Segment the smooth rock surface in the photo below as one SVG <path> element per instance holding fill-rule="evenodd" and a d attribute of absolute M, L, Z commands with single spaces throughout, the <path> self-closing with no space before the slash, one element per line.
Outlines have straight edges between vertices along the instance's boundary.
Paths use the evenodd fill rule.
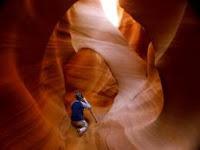
<path fill-rule="evenodd" d="M 120 4 L 125 10 L 118 30 L 107 20 L 97 0 L 80 0 L 71 7 L 75 1 L 63 0 L 25 0 L 17 1 L 3 0 L 0 4 L 1 21 L 0 26 L 0 119 L 0 144 L 2 150 L 13 149 L 50 149 L 54 150 L 67 149 L 109 149 L 174 150 L 198 150 L 200 138 L 199 103 L 200 96 L 198 90 L 200 84 L 199 61 L 200 18 L 193 0 L 168 0 L 164 1 L 152 0 L 121 0 Z M 100 122 L 96 125 L 90 114 L 86 110 L 86 116 L 90 124 L 87 134 L 81 138 L 77 136 L 75 130 L 70 126 L 69 111 L 69 105 L 73 98 L 73 93 L 74 88 L 80 88 L 92 104 Z M 85 66 L 87 71 L 82 77 L 79 71 L 83 71 Z M 105 72 L 106 76 L 100 76 Z"/>

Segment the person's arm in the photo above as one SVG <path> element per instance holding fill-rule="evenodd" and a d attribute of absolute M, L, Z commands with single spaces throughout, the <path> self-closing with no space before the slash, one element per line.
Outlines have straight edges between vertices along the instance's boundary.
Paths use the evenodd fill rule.
<path fill-rule="evenodd" d="M 87 101 L 84 97 L 81 102 L 81 104 L 82 104 L 84 108 L 90 109 L 91 107 L 91 106 L 88 101 Z"/>

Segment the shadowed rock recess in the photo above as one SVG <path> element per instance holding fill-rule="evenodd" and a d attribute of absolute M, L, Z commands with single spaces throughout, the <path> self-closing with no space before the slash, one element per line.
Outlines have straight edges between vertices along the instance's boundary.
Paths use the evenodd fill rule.
<path fill-rule="evenodd" d="M 24 150 L 28 149 L 41 150 L 149 150 L 200 150 L 200 101 L 199 88 L 200 82 L 199 61 L 200 18 L 196 1 L 176 0 L 120 0 L 117 7 L 119 20 L 118 26 L 109 20 L 104 7 L 100 4 L 105 0 L 23 0 L 19 1 L 3 0 L 0 4 L 0 15 L 1 19 L 0 28 L 0 130 L 0 150 Z M 89 130 L 81 137 L 77 136 L 75 129 L 70 125 L 70 106 L 74 98 L 73 92 L 77 89 L 81 90 L 93 107 L 98 123 L 95 122 L 90 113 L 86 109 L 85 116 L 89 123 Z"/>

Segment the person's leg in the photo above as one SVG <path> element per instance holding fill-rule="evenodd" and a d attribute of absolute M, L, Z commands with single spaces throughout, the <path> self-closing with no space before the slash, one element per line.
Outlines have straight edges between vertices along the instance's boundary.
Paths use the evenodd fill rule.
<path fill-rule="evenodd" d="M 86 131 L 88 127 L 88 123 L 84 120 L 80 120 L 82 121 L 72 121 L 72 125 L 77 128 L 79 128 L 77 130 L 80 135 L 81 135 Z"/>
<path fill-rule="evenodd" d="M 82 119 L 81 124 L 82 127 L 78 129 L 79 134 L 82 134 L 87 131 L 88 127 L 88 123 L 84 120 L 83 121 Z"/>

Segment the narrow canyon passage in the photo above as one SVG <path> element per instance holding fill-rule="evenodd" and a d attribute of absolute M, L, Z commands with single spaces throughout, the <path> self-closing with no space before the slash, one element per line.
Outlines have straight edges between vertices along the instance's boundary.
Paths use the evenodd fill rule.
<path fill-rule="evenodd" d="M 1 39 L 0 63 L 1 67 L 0 80 L 0 141 L 1 149 L 34 149 L 55 150 L 66 149 L 81 150 L 90 149 L 95 150 L 114 149 L 163 150 L 199 150 L 200 125 L 199 118 L 199 96 L 198 92 L 199 78 L 198 66 L 199 48 L 198 40 L 200 36 L 199 31 L 199 17 L 191 1 L 169 0 L 161 2 L 154 0 L 150 2 L 143 0 L 84 0 L 72 1 L 60 0 L 56 1 L 46 0 L 23 0 L 19 2 L 13 2 L 4 0 L 1 4 L 1 14 L 0 35 Z M 74 98 L 75 89 L 80 89 L 91 104 L 99 122 L 96 123 L 89 112 L 85 111 L 86 118 L 89 123 L 89 130 L 81 137 L 77 136 L 75 129 L 70 125 L 70 106 Z"/>
<path fill-rule="evenodd" d="M 79 143 L 81 139 L 77 139 L 77 135 L 73 133 L 71 138 L 68 130 L 67 139 L 71 141 L 76 141 L 73 149 L 77 149 L 86 148 L 96 141 L 100 142 L 102 147 L 108 146 L 108 148 L 113 148 L 113 143 L 109 141 L 114 137 L 120 139 L 121 136 L 126 137 L 121 141 L 126 144 L 127 149 L 133 148 L 135 144 L 131 137 L 133 133 L 156 120 L 162 110 L 163 102 L 163 97 L 160 79 L 154 64 L 154 48 L 142 26 L 137 22 L 121 8 L 121 16 L 118 25 L 111 23 L 107 17 L 99 0 L 95 1 L 80 1 L 75 3 L 68 11 L 62 21 L 58 23 L 48 45 L 44 59 L 44 67 L 43 76 L 46 80 L 45 86 L 55 89 L 54 96 L 59 90 L 62 91 L 66 88 L 65 98 L 64 99 L 67 112 L 70 112 L 70 106 L 74 98 L 73 94 L 76 89 L 82 90 L 91 103 L 99 121 L 97 125 L 86 111 L 90 123 L 90 127 L 87 133 L 87 146 L 81 137 L 82 144 Z M 67 45 L 71 45 L 71 49 L 79 52 L 76 54 L 67 50 L 69 46 L 65 49 L 61 48 L 58 43 L 62 41 L 68 41 Z M 53 83 L 61 85 L 65 82 L 65 86 L 59 87 L 52 87 Z M 50 72 L 53 65 L 58 69 L 55 73 L 55 69 Z M 112 131 L 111 137 L 103 137 L 108 134 Z M 118 144 L 114 144 L 115 148 L 120 147 Z M 125 132 L 121 132 L 121 128 L 125 128 Z M 69 55 L 74 55 L 69 60 Z M 62 74 L 62 68 L 64 73 L 64 78 Z M 47 94 L 42 95 L 51 95 L 51 92 Z M 93 138 L 98 134 L 98 138 Z M 120 127 L 116 128 L 114 124 Z M 54 80 L 49 80 L 51 78 Z"/>

